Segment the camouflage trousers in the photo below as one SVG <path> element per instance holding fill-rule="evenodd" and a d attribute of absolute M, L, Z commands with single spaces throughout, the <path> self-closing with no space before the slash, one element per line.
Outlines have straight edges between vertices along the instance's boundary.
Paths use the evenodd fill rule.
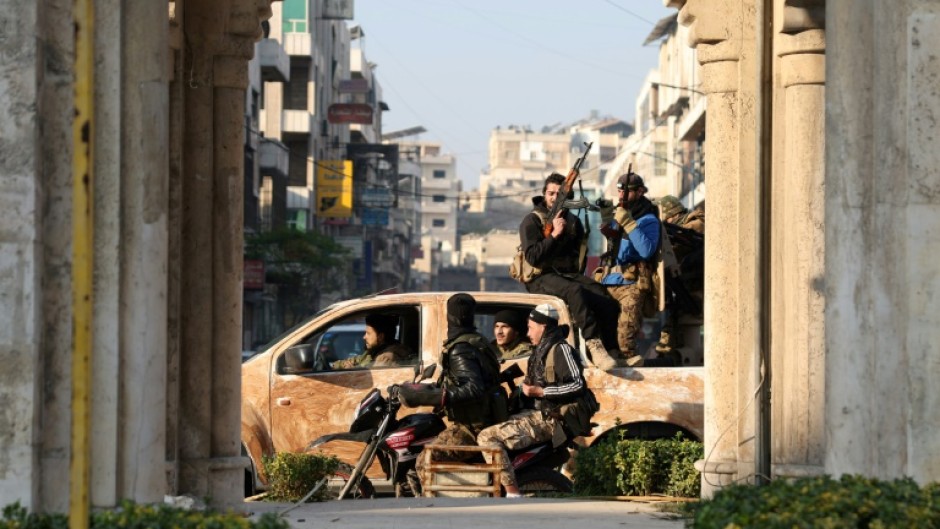
<path fill-rule="evenodd" d="M 477 446 L 476 433 L 466 425 L 455 423 L 451 423 L 432 441 L 427 446 L 435 446 L 446 445 L 453 446 Z M 476 455 L 472 452 L 456 451 L 434 451 L 424 450 L 417 460 L 416 465 L 416 470 L 420 480 L 425 483 L 425 468 L 433 456 L 433 461 L 465 461 Z"/>
<path fill-rule="evenodd" d="M 535 410 L 526 410 L 510 417 L 507 421 L 485 428 L 477 437 L 477 441 L 480 446 L 490 446 L 502 449 L 502 469 L 500 473 L 500 479 L 503 487 L 518 486 L 513 468 L 506 451 L 523 448 L 551 440 L 555 429 L 554 421 L 544 418 L 542 412 Z M 488 463 L 492 463 L 492 457 L 488 453 L 484 453 Z"/>
<path fill-rule="evenodd" d="M 649 290 L 641 290 L 636 283 L 628 285 L 613 285 L 607 286 L 609 294 L 620 303 L 620 314 L 618 319 L 617 334 L 618 345 L 623 355 L 632 356 L 637 353 L 636 335 L 642 322 L 642 307 L 650 293 Z"/>

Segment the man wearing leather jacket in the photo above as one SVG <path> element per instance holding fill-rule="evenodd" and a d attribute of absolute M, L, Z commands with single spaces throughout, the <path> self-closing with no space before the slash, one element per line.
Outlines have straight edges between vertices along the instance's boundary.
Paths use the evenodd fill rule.
<path fill-rule="evenodd" d="M 399 396 L 403 405 L 410 407 L 425 406 L 444 407 L 450 424 L 430 445 L 476 445 L 476 436 L 484 428 L 505 419 L 508 415 L 506 394 L 499 382 L 499 362 L 498 353 L 484 336 L 478 333 L 474 324 L 475 300 L 469 294 L 459 293 L 452 296 L 447 303 L 448 330 L 441 361 L 443 371 L 440 386 L 429 384 L 405 384 L 400 387 Z M 474 454 L 470 452 L 450 453 L 433 451 L 434 460 L 462 460 Z M 427 457 L 422 456 L 417 463 L 418 476 L 423 478 Z"/>

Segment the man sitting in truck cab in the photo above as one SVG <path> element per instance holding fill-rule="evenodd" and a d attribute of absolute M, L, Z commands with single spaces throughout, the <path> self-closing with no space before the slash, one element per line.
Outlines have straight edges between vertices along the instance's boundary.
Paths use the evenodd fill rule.
<path fill-rule="evenodd" d="M 499 351 L 503 360 L 518 358 L 530 354 L 534 347 L 525 334 L 526 328 L 525 320 L 518 311 L 507 309 L 496 313 L 494 319 L 494 339 L 493 343 Z"/>
<path fill-rule="evenodd" d="M 365 316 L 366 329 L 363 337 L 365 342 L 366 350 L 361 354 L 355 357 L 337 361 L 332 364 L 332 369 L 347 369 L 371 367 L 388 367 L 414 364 L 417 360 L 417 355 L 410 348 L 396 340 L 395 335 L 397 320 L 395 316 L 374 313 Z"/>

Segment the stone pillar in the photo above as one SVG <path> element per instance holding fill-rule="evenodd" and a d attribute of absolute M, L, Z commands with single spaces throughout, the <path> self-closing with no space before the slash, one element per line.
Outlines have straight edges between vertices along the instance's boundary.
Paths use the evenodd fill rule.
<path fill-rule="evenodd" d="M 775 66 L 773 179 L 770 192 L 772 197 L 771 276 L 772 427 L 771 450 L 774 476 L 791 477 L 822 474 L 825 443 L 824 407 L 824 279 L 826 262 L 824 229 L 825 163 L 824 155 L 825 75 L 825 35 L 822 17 L 823 1 L 803 2 L 800 7 L 791 6 L 788 0 L 777 5 L 774 51 L 778 57 Z"/>
<path fill-rule="evenodd" d="M 940 297 L 936 258 L 940 251 L 940 153 L 937 120 L 940 115 L 940 58 L 940 2 L 897 0 L 888 9 L 874 0 L 827 0 L 826 200 L 826 408 L 827 444 L 825 468 L 829 474 L 860 473 L 882 478 L 909 476 L 922 483 L 940 481 L 940 416 L 936 411 L 940 401 L 940 339 Z"/>
<path fill-rule="evenodd" d="M 701 67 L 702 89 L 707 95 L 706 135 L 707 139 L 708 229 L 708 243 L 705 250 L 705 327 L 704 348 L 706 373 L 704 442 L 706 458 L 702 463 L 702 497 L 709 497 L 718 489 L 734 481 L 745 479 L 753 473 L 754 394 L 759 382 L 755 377 L 757 270 L 756 264 L 755 151 L 756 136 L 754 106 L 757 85 L 755 48 L 744 44 L 754 42 L 754 0 L 731 2 L 720 0 L 688 0 L 680 10 L 679 21 L 690 28 L 690 45 L 695 47 Z"/>
<path fill-rule="evenodd" d="M 223 6 L 212 0 L 193 0 L 185 2 L 177 16 L 183 30 L 182 77 L 175 82 L 181 83 L 183 125 L 181 190 L 182 210 L 180 219 L 179 304 L 180 339 L 177 444 L 178 458 L 177 493 L 210 498 L 217 506 L 230 507 L 240 506 L 243 490 L 245 460 L 240 456 L 240 378 L 243 214 L 244 112 L 247 64 L 253 53 L 254 43 L 261 35 L 260 20 L 270 14 L 269 8 L 259 6 L 259 2 L 230 0 Z M 219 23 L 219 13 L 226 13 L 227 23 Z"/>
<path fill-rule="evenodd" d="M 119 306 L 120 338 L 120 389 L 117 490 L 117 498 L 131 498 L 139 502 L 160 502 L 168 491 L 164 477 L 167 329 L 168 181 L 168 27 L 166 5 L 156 2 L 130 2 L 122 5 L 121 135 L 120 183 L 121 189 L 120 301 Z"/>

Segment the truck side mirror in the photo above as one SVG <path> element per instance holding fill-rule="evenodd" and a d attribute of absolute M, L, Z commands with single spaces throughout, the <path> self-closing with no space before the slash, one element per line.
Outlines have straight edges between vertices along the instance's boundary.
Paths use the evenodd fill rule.
<path fill-rule="evenodd" d="M 320 351 L 314 349 L 312 345 L 308 344 L 300 344 L 288 348 L 284 355 L 284 363 L 283 372 L 286 374 L 301 374 L 322 371 L 326 369 L 326 363 Z"/>

